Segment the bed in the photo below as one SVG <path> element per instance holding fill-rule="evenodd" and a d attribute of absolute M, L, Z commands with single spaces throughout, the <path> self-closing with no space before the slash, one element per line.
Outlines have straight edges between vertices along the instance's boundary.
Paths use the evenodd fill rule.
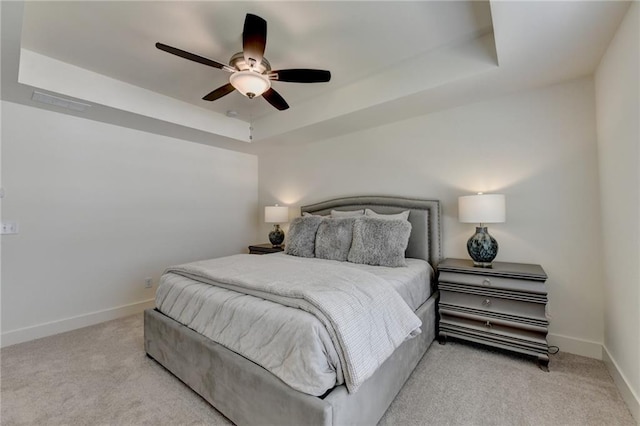
<path fill-rule="evenodd" d="M 316 395 L 296 389 L 274 373 L 243 356 L 205 336 L 205 331 L 198 332 L 156 309 L 145 310 L 144 327 L 146 353 L 162 365 L 210 403 L 230 420 L 239 425 L 265 424 L 320 425 L 376 424 L 382 416 L 436 336 L 436 303 L 438 294 L 435 288 L 425 301 L 415 308 L 415 313 L 422 323 L 420 334 L 404 342 L 365 380 L 358 384 L 357 391 L 349 392 L 347 382 L 332 386 L 327 391 L 315 390 Z M 336 199 L 301 207 L 302 212 L 319 215 L 327 215 L 333 210 L 349 211 L 369 208 L 379 214 L 393 214 L 408 210 L 411 230 L 405 255 L 409 259 L 422 259 L 434 267 L 441 259 L 440 205 L 438 201 L 376 196 L 365 196 Z M 245 255 L 256 259 L 262 256 Z"/>

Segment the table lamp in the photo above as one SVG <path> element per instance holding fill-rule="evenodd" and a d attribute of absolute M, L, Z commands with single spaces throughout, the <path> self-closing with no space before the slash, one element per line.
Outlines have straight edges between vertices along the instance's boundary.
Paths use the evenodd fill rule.
<path fill-rule="evenodd" d="M 277 204 L 274 206 L 265 206 L 265 223 L 274 223 L 274 229 L 269 234 L 269 240 L 274 247 L 280 247 L 284 240 L 285 235 L 280 226 L 281 223 L 287 223 L 289 218 L 288 206 L 278 206 Z"/>
<path fill-rule="evenodd" d="M 498 243 L 487 231 L 486 223 L 500 223 L 505 222 L 506 213 L 505 198 L 504 194 L 485 194 L 479 193 L 475 195 L 458 197 L 458 210 L 459 222 L 464 223 L 478 223 L 475 234 L 467 241 L 467 249 L 470 256 L 474 262 L 474 266 L 481 267 L 491 267 L 498 251 Z"/>

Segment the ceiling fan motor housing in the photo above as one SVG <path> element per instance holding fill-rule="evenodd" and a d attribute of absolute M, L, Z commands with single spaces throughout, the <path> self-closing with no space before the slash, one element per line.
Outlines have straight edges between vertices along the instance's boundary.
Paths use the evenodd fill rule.
<path fill-rule="evenodd" d="M 266 72 L 271 71 L 271 66 L 267 59 L 263 57 L 261 63 L 251 68 L 249 64 L 246 63 L 243 52 L 238 52 L 233 55 L 229 61 L 229 63 L 231 66 L 239 71 L 241 71 L 253 69 L 253 71 L 263 74 Z"/>

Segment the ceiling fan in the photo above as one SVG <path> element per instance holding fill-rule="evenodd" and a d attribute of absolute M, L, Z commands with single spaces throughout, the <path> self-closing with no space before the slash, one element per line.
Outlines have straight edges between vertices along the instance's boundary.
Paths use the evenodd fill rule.
<path fill-rule="evenodd" d="M 207 94 L 203 99 L 209 101 L 214 101 L 236 90 L 251 99 L 262 95 L 270 104 L 279 110 L 287 110 L 289 106 L 282 96 L 271 87 L 272 81 L 303 83 L 330 82 L 331 75 L 329 71 L 313 69 L 297 69 L 271 70 L 270 64 L 263 55 L 266 47 L 267 29 L 267 24 L 265 20 L 257 15 L 247 14 L 245 19 L 243 33 L 243 51 L 232 55 L 228 65 L 173 47 L 160 43 L 156 43 L 156 48 L 180 57 L 229 72 L 230 73 L 229 82 Z"/>

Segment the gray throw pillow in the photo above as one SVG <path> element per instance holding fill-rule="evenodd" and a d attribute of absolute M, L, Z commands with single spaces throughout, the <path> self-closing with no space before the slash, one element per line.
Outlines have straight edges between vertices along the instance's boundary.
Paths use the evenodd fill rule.
<path fill-rule="evenodd" d="M 348 255 L 348 261 L 354 263 L 384 266 L 394 267 L 407 266 L 404 255 L 407 247 L 411 229 L 410 221 L 383 219 L 365 216 L 361 218 L 357 218 L 354 224 L 352 245 Z"/>
<path fill-rule="evenodd" d="M 316 233 L 320 224 L 323 220 L 323 218 L 319 216 L 309 216 L 305 217 L 300 217 L 293 219 L 290 225 L 289 230 L 286 236 L 285 247 L 285 253 L 291 255 L 302 257 L 314 257 Z"/>
<path fill-rule="evenodd" d="M 334 218 L 323 220 L 319 227 L 316 235 L 315 248 L 315 256 L 318 258 L 341 261 L 346 261 L 348 256 L 352 241 L 353 229 L 355 218 Z"/>

